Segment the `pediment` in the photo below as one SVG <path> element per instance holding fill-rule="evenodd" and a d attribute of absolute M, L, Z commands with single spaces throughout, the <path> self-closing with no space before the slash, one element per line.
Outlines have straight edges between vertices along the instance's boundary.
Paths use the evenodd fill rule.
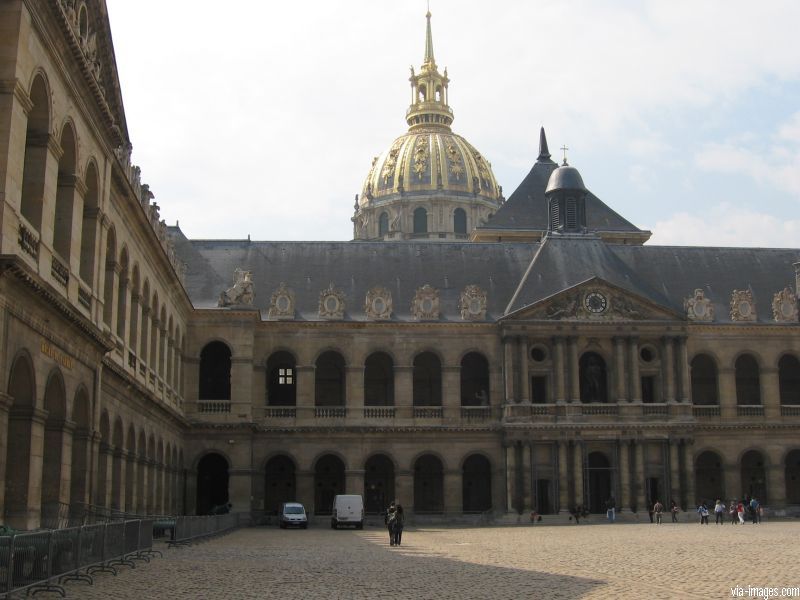
<path fill-rule="evenodd" d="M 684 315 L 629 290 L 620 287 L 598 278 L 593 278 L 547 297 L 507 315 L 505 319 L 520 319 L 603 322 L 665 320 L 686 320 Z"/>

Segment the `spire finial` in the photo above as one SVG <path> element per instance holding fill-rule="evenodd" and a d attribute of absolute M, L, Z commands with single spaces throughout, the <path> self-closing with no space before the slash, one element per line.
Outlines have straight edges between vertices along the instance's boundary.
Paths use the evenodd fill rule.
<path fill-rule="evenodd" d="M 433 46 L 432 38 L 431 21 L 431 14 L 428 2 L 428 10 L 426 14 L 427 23 L 426 32 L 426 41 L 425 50 L 424 63 L 428 64 L 435 65 Z"/>
<path fill-rule="evenodd" d="M 569 150 L 568 145 L 567 147 L 565 143 L 560 149 L 562 150 L 563 154 L 563 161 L 562 166 L 566 166 L 568 165 L 567 158 L 567 151 Z"/>
<path fill-rule="evenodd" d="M 540 130 L 539 152 L 538 161 L 546 161 L 550 160 L 551 156 L 549 152 L 545 131 L 543 125 Z"/>

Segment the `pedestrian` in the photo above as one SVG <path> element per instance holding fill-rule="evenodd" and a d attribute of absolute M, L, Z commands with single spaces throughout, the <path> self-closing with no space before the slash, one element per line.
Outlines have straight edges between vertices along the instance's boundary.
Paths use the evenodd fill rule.
<path fill-rule="evenodd" d="M 701 519 L 700 524 L 708 524 L 709 514 L 709 510 L 707 506 L 705 501 L 702 501 L 700 505 L 697 510 L 700 515 Z"/>
<path fill-rule="evenodd" d="M 662 516 L 664 507 L 660 500 L 656 500 L 656 502 L 653 507 L 653 512 L 655 516 L 656 520 L 656 524 L 662 524 Z"/>
<path fill-rule="evenodd" d="M 395 504 L 396 503 L 392 502 L 387 509 L 385 515 L 385 524 L 387 527 L 390 542 L 390 546 L 394 546 L 394 540 L 393 531 L 394 523 L 396 516 L 396 509 Z"/>
<path fill-rule="evenodd" d="M 736 508 L 738 519 L 740 524 L 744 524 L 745 522 L 744 513 L 745 515 L 745 510 L 743 502 L 739 501 Z"/>
<path fill-rule="evenodd" d="M 726 509 L 725 506 L 720 499 L 717 499 L 715 505 L 714 509 L 715 517 L 715 524 L 724 524 L 724 514 Z"/>
<path fill-rule="evenodd" d="M 760 507 L 759 503 L 755 497 L 753 497 L 750 502 L 750 508 L 752 520 L 753 524 L 758 524 L 759 521 L 758 516 L 758 512 Z"/>
<path fill-rule="evenodd" d="M 736 500 L 732 500 L 729 507 L 728 511 L 731 523 L 731 524 L 735 525 L 737 523 Z"/>
<path fill-rule="evenodd" d="M 616 505 L 614 497 L 610 497 L 606 502 L 607 516 L 609 522 L 614 524 L 615 520 L 615 511 Z"/>
<path fill-rule="evenodd" d="M 572 509 L 572 517 L 574 517 L 576 525 L 577 524 L 579 524 L 579 520 L 581 515 L 581 506 L 577 506 Z"/>
<path fill-rule="evenodd" d="M 677 523 L 678 519 L 677 515 L 680 509 L 679 508 L 677 504 L 674 500 L 671 500 L 671 504 L 670 509 L 672 521 L 673 523 Z"/>
<path fill-rule="evenodd" d="M 393 526 L 394 546 L 400 546 L 404 527 L 404 511 L 402 505 L 397 504 L 395 511 L 395 517 Z"/>

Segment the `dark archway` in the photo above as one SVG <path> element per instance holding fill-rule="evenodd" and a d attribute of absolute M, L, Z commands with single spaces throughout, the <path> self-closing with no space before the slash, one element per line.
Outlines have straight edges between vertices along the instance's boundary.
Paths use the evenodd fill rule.
<path fill-rule="evenodd" d="M 32 107 L 28 114 L 25 147 L 21 201 L 21 214 L 35 230 L 41 231 L 43 201 L 45 194 L 46 168 L 49 149 L 48 144 L 50 129 L 50 107 L 49 94 L 44 78 L 38 74 L 34 79 L 30 92 Z"/>
<path fill-rule="evenodd" d="M 196 514 L 201 515 L 212 514 L 213 509 L 229 504 L 229 464 L 225 457 L 217 453 L 209 453 L 198 462 L 197 476 Z"/>
<path fill-rule="evenodd" d="M 781 357 L 778 364 L 779 374 L 780 401 L 782 405 L 800 405 L 800 362 L 795 356 L 787 354 Z"/>
<path fill-rule="evenodd" d="M 486 511 L 492 508 L 491 464 L 484 455 L 475 454 L 468 457 L 464 462 L 462 469 L 462 512 L 467 513 L 478 513 Z"/>
<path fill-rule="evenodd" d="M 87 504 L 91 501 L 88 496 L 88 483 L 89 467 L 91 459 L 91 446 L 90 442 L 91 430 L 91 411 L 90 402 L 87 390 L 81 386 L 75 395 L 72 412 L 72 421 L 76 424 L 73 436 L 71 470 L 71 483 L 70 500 L 71 504 L 80 503 Z"/>
<path fill-rule="evenodd" d="M 320 355 L 316 362 L 315 377 L 315 406 L 321 407 L 328 406 L 345 406 L 345 361 L 339 353 L 334 351 L 328 351 Z"/>
<path fill-rule="evenodd" d="M 383 352 L 375 352 L 368 357 L 365 362 L 364 385 L 364 406 L 394 406 L 394 374 L 392 357 Z"/>
<path fill-rule="evenodd" d="M 281 506 L 285 502 L 291 502 L 296 501 L 296 471 L 294 462 L 287 456 L 281 455 L 270 458 L 266 465 L 265 508 L 266 514 L 278 514 Z"/>
<path fill-rule="evenodd" d="M 608 400 L 606 364 L 603 358 L 599 354 L 592 352 L 586 352 L 580 357 L 579 364 L 580 392 L 581 403 L 606 403 Z"/>
<path fill-rule="evenodd" d="M 272 354 L 267 361 L 267 405 L 272 406 L 295 406 L 297 385 L 296 374 L 296 363 L 294 357 L 288 352 L 280 351 Z"/>
<path fill-rule="evenodd" d="M 467 234 L 467 216 L 465 211 L 460 208 L 456 208 L 454 212 L 454 234 Z"/>
<path fill-rule="evenodd" d="M 414 513 L 442 513 L 444 509 L 443 484 L 443 467 L 441 461 L 435 456 L 427 454 L 417 459 L 414 465 Z"/>
<path fill-rule="evenodd" d="M 724 473 L 720 456 L 716 453 L 712 451 L 705 451 L 698 456 L 695 460 L 695 486 L 696 498 L 689 499 L 691 503 L 704 501 L 709 502 L 713 505 L 716 499 L 724 500 L 729 497 L 725 489 Z M 732 491 L 731 495 L 736 492 Z"/>
<path fill-rule="evenodd" d="M 364 494 L 365 510 L 366 514 L 377 514 L 385 510 L 389 504 L 395 499 L 395 474 L 394 465 L 390 458 L 382 454 L 378 454 L 370 457 L 365 464 Z"/>
<path fill-rule="evenodd" d="M 58 164 L 58 173 L 54 222 L 53 250 L 69 265 L 72 241 L 73 221 L 73 215 L 75 207 L 77 165 L 76 164 L 77 146 L 74 132 L 71 124 L 67 122 L 61 133 L 60 145 L 61 153 Z"/>
<path fill-rule="evenodd" d="M 490 402 L 489 389 L 489 366 L 488 361 L 482 354 L 475 352 L 470 352 L 462 358 L 460 367 L 460 382 L 461 406 L 488 406 Z"/>
<path fill-rule="evenodd" d="M 785 465 L 785 477 L 786 499 L 787 504 L 791 504 L 800 505 L 800 449 L 795 449 L 786 454 Z"/>
<path fill-rule="evenodd" d="M 606 502 L 613 497 L 613 469 L 611 463 L 604 453 L 600 452 L 589 452 L 587 459 L 587 474 L 586 478 L 588 482 L 587 494 L 588 508 L 591 513 L 598 514 L 602 514 L 606 513 Z"/>
<path fill-rule="evenodd" d="M 69 502 L 68 491 L 61 489 L 63 460 L 62 455 L 64 444 L 66 412 L 66 395 L 63 377 L 59 371 L 54 371 L 50 376 L 46 385 L 44 399 L 44 408 L 47 412 L 47 417 L 45 423 L 42 468 L 41 502 L 43 518 L 46 514 L 49 522 L 44 526 L 57 527 L 58 523 L 50 520 L 54 512 L 57 517 L 59 502 Z"/>
<path fill-rule="evenodd" d="M 718 391 L 717 368 L 715 361 L 709 356 L 705 354 L 699 354 L 692 359 L 691 364 L 691 384 L 692 402 L 696 405 L 715 405 L 719 404 Z"/>
<path fill-rule="evenodd" d="M 760 451 L 754 450 L 750 450 L 743 455 L 741 459 L 741 475 L 742 493 L 747 496 L 754 497 L 763 505 L 768 503 L 766 476 L 766 463 L 763 455 Z"/>
<path fill-rule="evenodd" d="M 442 406 L 441 363 L 438 357 L 431 352 L 424 352 L 414 357 L 413 368 L 413 406 Z"/>
<path fill-rule="evenodd" d="M 200 357 L 199 380 L 199 400 L 231 400 L 231 352 L 227 345 L 218 341 L 208 343 L 202 350 Z"/>
<path fill-rule="evenodd" d="M 735 374 L 737 401 L 737 405 L 761 405 L 760 381 L 759 368 L 757 361 L 752 355 L 744 354 L 737 358 L 735 365 Z"/>
<path fill-rule="evenodd" d="M 82 218 L 82 225 L 79 274 L 82 281 L 94 289 L 95 256 L 95 250 L 97 239 L 97 227 L 99 212 L 99 204 L 98 175 L 95 163 L 91 162 L 87 168 L 85 178 L 87 192 L 84 196 L 84 204 Z M 138 280 L 134 291 L 138 294 Z"/>
<path fill-rule="evenodd" d="M 427 212 L 425 208 L 419 207 L 414 210 L 413 217 L 413 234 L 422 234 L 427 233 L 428 229 L 427 224 Z"/>
<path fill-rule="evenodd" d="M 331 515 L 334 497 L 345 492 L 345 466 L 341 459 L 334 455 L 325 455 L 318 460 L 315 466 L 314 479 L 315 496 L 314 501 L 314 515 Z"/>
<path fill-rule="evenodd" d="M 30 487 L 32 424 L 33 409 L 35 404 L 35 374 L 28 356 L 20 355 L 14 360 L 9 381 L 8 393 L 13 398 L 8 421 L 8 438 L 1 443 L 6 443 L 5 510 L 5 520 L 8 525 L 21 529 L 28 529 L 28 506 Z"/>
<path fill-rule="evenodd" d="M 389 229 L 389 217 L 388 213 L 384 211 L 380 214 L 379 218 L 378 229 L 378 233 L 379 237 L 382 237 L 388 233 Z"/>

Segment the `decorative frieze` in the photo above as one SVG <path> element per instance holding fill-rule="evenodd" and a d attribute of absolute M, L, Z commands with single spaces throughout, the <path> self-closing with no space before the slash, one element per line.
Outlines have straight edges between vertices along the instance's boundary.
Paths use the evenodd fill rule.
<path fill-rule="evenodd" d="M 486 292 L 476 285 L 467 285 L 461 293 L 460 302 L 461 319 L 472 321 L 485 320 L 486 316 L 487 302 Z"/>
<path fill-rule="evenodd" d="M 319 293 L 319 317 L 327 319 L 342 319 L 346 308 L 345 295 L 341 290 L 336 289 L 332 281 L 328 288 Z"/>
<path fill-rule="evenodd" d="M 798 316 L 797 296 L 788 286 L 781 291 L 774 294 L 772 304 L 773 317 L 776 322 L 798 322 Z"/>
<path fill-rule="evenodd" d="M 285 282 L 281 282 L 277 290 L 274 291 L 271 297 L 268 315 L 270 318 L 285 319 L 292 319 L 295 315 L 295 295 L 293 291 L 286 286 Z"/>
<path fill-rule="evenodd" d="M 747 290 L 733 290 L 730 305 L 730 317 L 732 321 L 741 322 L 752 322 L 757 320 L 756 309 L 752 293 L 749 289 Z"/>
<path fill-rule="evenodd" d="M 366 293 L 365 305 L 364 309 L 367 317 L 377 320 L 386 320 L 391 318 L 393 308 L 391 292 L 387 289 L 382 287 L 374 287 Z"/>
<path fill-rule="evenodd" d="M 692 321 L 707 321 L 709 322 L 714 320 L 714 307 L 711 300 L 705 297 L 703 289 L 695 289 L 692 297 L 685 299 L 684 303 L 684 307 L 686 311 L 687 318 Z"/>
<path fill-rule="evenodd" d="M 438 320 L 440 315 L 439 300 L 439 291 L 428 284 L 417 289 L 411 307 L 411 313 L 414 318 L 418 320 Z"/>

